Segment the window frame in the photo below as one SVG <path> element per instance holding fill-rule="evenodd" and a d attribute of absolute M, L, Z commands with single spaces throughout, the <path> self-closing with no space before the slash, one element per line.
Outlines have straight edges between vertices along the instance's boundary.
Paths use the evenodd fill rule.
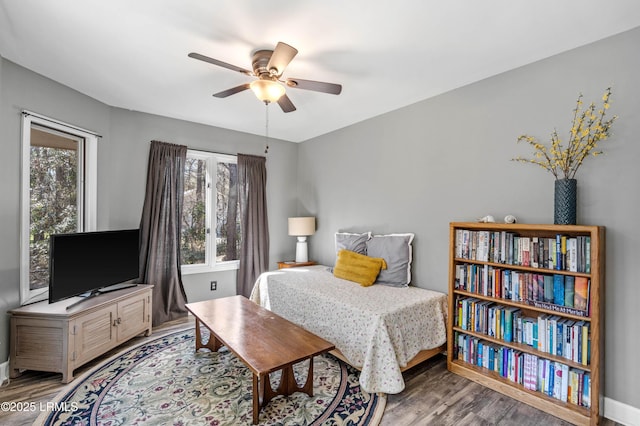
<path fill-rule="evenodd" d="M 207 200 L 205 204 L 205 226 L 207 229 L 205 247 L 205 263 L 192 265 L 184 264 L 181 265 L 181 273 L 185 275 L 233 270 L 239 269 L 239 260 L 224 261 L 220 262 L 216 260 L 216 231 L 217 225 L 215 212 L 217 208 L 217 198 L 215 193 L 217 182 L 217 166 L 218 162 L 230 163 L 237 164 L 237 156 L 233 155 L 217 153 L 193 149 L 187 149 L 187 157 L 200 159 L 205 161 L 206 166 L 205 179 L 205 192 Z"/>
<path fill-rule="evenodd" d="M 23 111 L 22 116 L 21 142 L 22 146 L 21 171 L 20 252 L 20 304 L 23 305 L 48 299 L 48 287 L 31 290 L 30 285 L 30 220 L 31 216 L 30 187 L 31 131 L 32 127 L 64 133 L 69 138 L 78 139 L 78 160 L 79 166 L 78 199 L 78 213 L 81 231 L 95 231 L 97 222 L 97 147 L 98 135 L 94 133 L 60 121 L 27 111 Z"/>

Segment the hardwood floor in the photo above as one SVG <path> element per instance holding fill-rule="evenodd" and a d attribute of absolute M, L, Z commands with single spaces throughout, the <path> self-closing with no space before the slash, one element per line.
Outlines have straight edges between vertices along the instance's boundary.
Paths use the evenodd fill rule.
<path fill-rule="evenodd" d="M 472 425 L 565 426 L 570 424 L 447 371 L 445 357 L 440 355 L 413 368 L 404 373 L 406 388 L 402 393 L 395 395 L 388 395 L 386 409 L 380 426 L 408 426 L 412 425 L 459 426 Z M 46 403 L 65 387 L 61 382 L 61 374 L 27 371 L 19 377 L 0 387 L 0 402 L 13 402 L 34 403 L 37 409 L 33 411 L 11 412 L 0 410 L 0 425 L 24 426 L 31 425 L 40 413 L 40 407 L 46 409 Z M 106 357 L 114 355 L 125 348 L 133 346 L 164 333 L 183 328 L 194 322 L 191 318 L 174 321 L 155 328 L 152 337 L 137 337 L 108 353 Z M 75 375 L 79 376 L 105 358 L 101 358 L 76 370 Z M 605 418 L 602 426 L 614 426 L 619 424 Z"/>
<path fill-rule="evenodd" d="M 446 367 L 446 356 L 439 355 L 403 373 L 406 386 L 402 393 L 387 396 L 387 405 L 380 426 L 405 426 L 418 425 L 459 426 L 501 425 L 536 426 L 570 426 L 571 424 L 557 418 L 448 371 Z M 620 424 L 604 418 L 602 426 L 615 426 Z"/>

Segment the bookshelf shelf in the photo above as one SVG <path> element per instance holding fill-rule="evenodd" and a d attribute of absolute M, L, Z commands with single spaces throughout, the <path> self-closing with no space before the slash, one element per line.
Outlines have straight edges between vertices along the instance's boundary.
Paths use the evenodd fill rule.
<path fill-rule="evenodd" d="M 449 294 L 447 366 L 453 372 L 576 425 L 598 425 L 601 421 L 603 371 L 603 353 L 602 336 L 603 324 L 605 229 L 599 226 L 504 224 L 468 222 L 454 222 L 450 224 L 449 261 Z M 573 284 L 581 280 L 580 290 Z"/>
<path fill-rule="evenodd" d="M 464 291 L 458 290 L 454 290 L 454 294 L 463 296 L 476 298 L 481 300 L 494 301 L 499 301 L 500 305 L 512 306 L 520 308 L 524 310 L 533 311 L 541 313 L 550 313 L 549 309 L 534 306 L 519 302 L 515 302 L 510 300 L 502 299 L 497 299 L 493 297 L 485 296 L 480 294 Z M 562 316 L 568 318 L 576 320 L 581 320 L 587 322 L 591 322 L 591 316 L 583 316 L 575 315 L 568 313 L 563 313 Z"/>

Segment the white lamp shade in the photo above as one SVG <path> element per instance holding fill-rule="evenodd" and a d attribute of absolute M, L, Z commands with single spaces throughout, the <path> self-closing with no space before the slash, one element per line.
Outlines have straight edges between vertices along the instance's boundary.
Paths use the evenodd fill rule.
<path fill-rule="evenodd" d="M 280 84 L 275 81 L 269 80 L 264 80 L 256 80 L 250 83 L 250 87 L 259 100 L 266 102 L 276 102 L 285 92 L 285 88 Z"/>
<path fill-rule="evenodd" d="M 314 235 L 316 228 L 316 222 L 315 217 L 292 217 L 288 219 L 288 234 L 291 236 L 305 236 Z"/>

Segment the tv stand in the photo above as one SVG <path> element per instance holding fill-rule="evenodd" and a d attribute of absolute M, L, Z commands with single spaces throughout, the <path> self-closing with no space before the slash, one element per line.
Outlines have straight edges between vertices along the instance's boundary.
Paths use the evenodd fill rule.
<path fill-rule="evenodd" d="M 87 299 L 76 297 L 50 304 L 46 301 L 20 307 L 10 311 L 10 377 L 17 377 L 23 369 L 62 373 L 62 382 L 67 383 L 73 380 L 74 370 L 124 342 L 142 333 L 148 336 L 152 333 L 151 306 L 151 296 L 153 285 L 139 285 L 119 289 Z"/>

